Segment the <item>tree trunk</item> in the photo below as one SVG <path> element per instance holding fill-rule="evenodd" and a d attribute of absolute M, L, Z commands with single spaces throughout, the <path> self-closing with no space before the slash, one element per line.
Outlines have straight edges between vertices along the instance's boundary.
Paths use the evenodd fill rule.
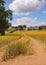
<path fill-rule="evenodd" d="M 1 32 L 1 35 L 5 35 L 5 31 L 3 29 Z"/>

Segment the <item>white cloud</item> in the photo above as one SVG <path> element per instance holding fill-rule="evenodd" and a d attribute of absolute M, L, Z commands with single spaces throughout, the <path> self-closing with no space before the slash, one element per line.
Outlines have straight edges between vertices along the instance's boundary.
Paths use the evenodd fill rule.
<path fill-rule="evenodd" d="M 13 0 L 13 1 L 9 6 L 10 9 L 16 14 L 26 14 L 26 15 L 32 12 L 36 11 L 40 9 L 44 6 L 45 2 L 45 0 Z"/>
<path fill-rule="evenodd" d="M 33 26 L 39 26 L 46 25 L 46 22 L 39 22 L 31 24 Z"/>
<path fill-rule="evenodd" d="M 43 11 L 44 15 L 46 12 L 46 11 Z"/>
<path fill-rule="evenodd" d="M 16 19 L 16 23 L 18 24 L 15 25 L 25 25 L 30 26 L 32 22 L 33 23 L 37 21 L 37 18 L 36 17 L 34 18 L 22 17 L 24 18 Z"/>
<path fill-rule="evenodd" d="M 40 25 L 46 25 L 46 22 L 41 22 Z"/>

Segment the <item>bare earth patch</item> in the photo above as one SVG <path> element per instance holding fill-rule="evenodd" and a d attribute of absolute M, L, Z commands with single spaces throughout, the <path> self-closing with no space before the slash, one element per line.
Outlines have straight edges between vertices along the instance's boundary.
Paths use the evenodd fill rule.
<path fill-rule="evenodd" d="M 35 53 L 32 55 L 27 56 L 29 55 L 25 56 L 22 56 L 22 55 L 15 57 L 17 58 L 11 59 L 10 60 L 6 62 L 1 62 L 0 60 L 0 65 L 46 65 L 46 54 L 44 49 L 41 43 L 37 40 L 33 38 L 29 38 L 32 40 L 29 42 L 32 42 L 34 46 Z M 2 56 L 3 52 L 0 52 L 0 58 Z"/>

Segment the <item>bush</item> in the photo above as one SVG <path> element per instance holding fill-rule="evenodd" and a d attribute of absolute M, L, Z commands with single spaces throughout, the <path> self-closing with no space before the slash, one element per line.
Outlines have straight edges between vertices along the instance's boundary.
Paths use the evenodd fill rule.
<path fill-rule="evenodd" d="M 16 30 L 12 30 L 12 31 L 9 32 L 11 33 L 16 32 L 14 31 Z"/>
<path fill-rule="evenodd" d="M 6 52 L 3 57 L 3 60 L 7 60 L 8 59 L 13 58 L 18 55 L 22 54 L 26 54 L 26 53 L 28 49 L 27 50 L 27 45 L 25 44 L 20 43 L 16 43 L 16 44 L 9 45 L 6 51 Z"/>
<path fill-rule="evenodd" d="M 14 44 L 10 45 L 9 45 L 7 49 L 5 55 L 4 53 L 3 60 L 5 60 L 11 58 L 12 58 L 17 55 L 18 55 L 18 50 L 17 52 L 16 45 Z"/>

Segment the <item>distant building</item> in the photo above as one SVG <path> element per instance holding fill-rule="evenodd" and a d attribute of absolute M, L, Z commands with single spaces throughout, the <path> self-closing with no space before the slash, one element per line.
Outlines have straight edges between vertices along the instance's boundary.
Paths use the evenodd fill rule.
<path fill-rule="evenodd" d="M 19 31 L 24 30 L 30 30 L 28 31 L 33 30 L 46 30 L 46 26 L 45 25 L 43 26 L 44 25 L 40 26 L 32 26 L 28 27 L 24 26 L 19 25 L 21 26 L 11 26 L 7 29 L 10 31 L 11 30 Z"/>

